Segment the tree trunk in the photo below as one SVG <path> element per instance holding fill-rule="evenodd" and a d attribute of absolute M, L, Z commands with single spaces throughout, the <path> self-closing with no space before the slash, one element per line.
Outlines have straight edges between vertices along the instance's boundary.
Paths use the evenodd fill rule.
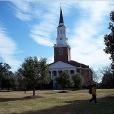
<path fill-rule="evenodd" d="M 26 93 L 26 88 L 24 91 L 25 95 Z"/>
<path fill-rule="evenodd" d="M 9 86 L 8 88 L 8 92 L 10 90 Z"/>
<path fill-rule="evenodd" d="M 33 96 L 35 96 L 35 88 L 33 88 Z"/>

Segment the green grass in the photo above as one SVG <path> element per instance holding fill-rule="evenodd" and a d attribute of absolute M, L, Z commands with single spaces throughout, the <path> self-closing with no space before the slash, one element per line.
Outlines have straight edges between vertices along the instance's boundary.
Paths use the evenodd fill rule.
<path fill-rule="evenodd" d="M 0 92 L 0 114 L 114 114 L 114 89 L 98 89 L 97 92 L 98 104 L 90 103 L 88 101 L 91 97 L 92 96 L 88 94 L 88 90 L 70 91 L 69 91 L 66 93 L 58 93 L 58 91 L 36 91 L 36 94 L 38 94 L 34 97 L 30 96 L 32 95 L 32 92 L 30 91 L 25 94 L 21 91 L 17 92 Z"/>

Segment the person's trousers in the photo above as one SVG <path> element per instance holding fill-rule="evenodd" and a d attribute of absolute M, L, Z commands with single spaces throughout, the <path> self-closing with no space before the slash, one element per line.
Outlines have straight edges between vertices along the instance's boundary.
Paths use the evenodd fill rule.
<path fill-rule="evenodd" d="M 94 103 L 97 103 L 96 96 L 97 95 L 92 95 L 92 99 L 91 97 L 90 102 L 94 101 Z"/>

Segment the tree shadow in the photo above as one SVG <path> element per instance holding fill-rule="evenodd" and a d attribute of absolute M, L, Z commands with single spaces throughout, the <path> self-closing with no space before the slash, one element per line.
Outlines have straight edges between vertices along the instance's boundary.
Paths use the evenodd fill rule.
<path fill-rule="evenodd" d="M 114 96 L 107 96 L 109 97 L 100 98 L 99 97 L 98 102 L 97 104 L 91 103 L 90 104 L 88 100 L 80 100 L 70 101 L 66 101 L 67 104 L 63 106 L 56 106 L 48 109 L 38 110 L 33 110 L 22 112 L 21 114 L 114 114 Z M 18 114 L 20 113 L 12 113 L 14 114 Z"/>
<path fill-rule="evenodd" d="M 19 98 L 0 98 L 0 102 L 6 102 L 10 101 L 23 100 L 28 100 L 33 99 L 42 98 L 44 97 L 37 95 L 39 96 L 27 96 Z"/>

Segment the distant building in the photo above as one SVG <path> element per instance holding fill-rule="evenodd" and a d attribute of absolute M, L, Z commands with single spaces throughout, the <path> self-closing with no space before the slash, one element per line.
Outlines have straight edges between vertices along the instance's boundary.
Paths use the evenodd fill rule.
<path fill-rule="evenodd" d="M 71 77 L 72 74 L 73 75 L 77 74 L 81 74 L 83 83 L 83 86 L 87 86 L 91 83 L 92 79 L 92 74 L 91 69 L 87 65 L 71 60 L 71 55 L 70 51 L 71 49 L 68 43 L 68 38 L 66 36 L 66 31 L 63 18 L 62 9 L 60 9 L 60 15 L 59 24 L 57 28 L 57 33 L 56 44 L 54 46 L 54 62 L 49 65 L 49 73 L 51 77 L 51 78 L 53 81 L 53 87 L 57 87 L 58 83 L 57 85 L 56 79 L 62 71 L 67 71 Z"/>

